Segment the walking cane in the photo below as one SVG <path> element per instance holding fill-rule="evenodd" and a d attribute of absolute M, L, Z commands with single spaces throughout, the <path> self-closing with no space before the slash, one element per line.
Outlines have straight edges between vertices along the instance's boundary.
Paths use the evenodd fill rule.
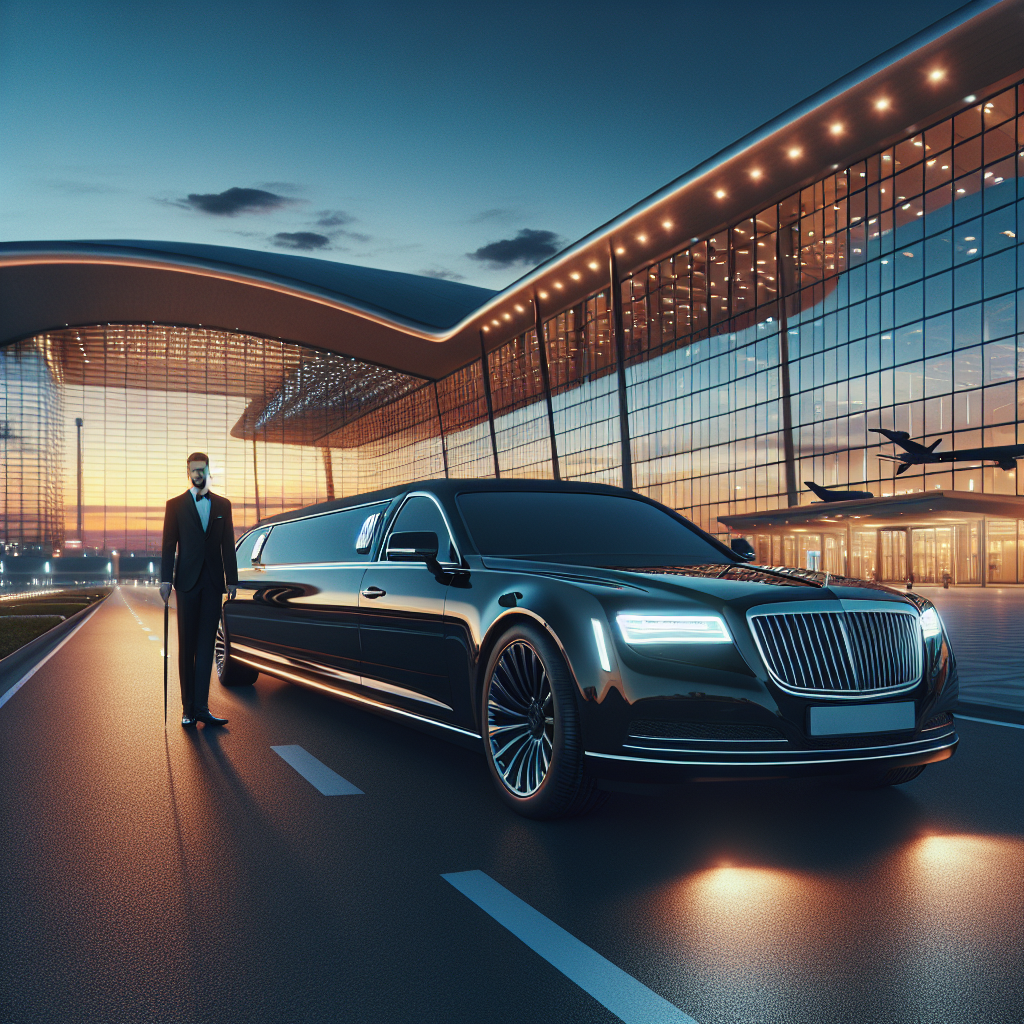
<path fill-rule="evenodd" d="M 168 669 L 168 631 L 169 609 L 169 594 L 168 599 L 164 601 L 164 617 L 163 622 L 164 628 L 163 632 L 164 654 L 163 691 L 164 699 L 164 719 L 166 728 L 167 716 L 167 691 Z"/>

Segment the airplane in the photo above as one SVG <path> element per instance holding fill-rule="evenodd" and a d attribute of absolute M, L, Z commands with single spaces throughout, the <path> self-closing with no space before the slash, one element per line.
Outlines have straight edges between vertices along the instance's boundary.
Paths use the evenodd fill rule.
<path fill-rule="evenodd" d="M 830 488 L 815 483 L 811 481 L 804 481 L 805 486 L 815 494 L 824 502 L 846 501 L 874 497 L 872 492 L 851 490 L 847 491 Z"/>
<path fill-rule="evenodd" d="M 877 455 L 879 459 L 901 463 L 895 474 L 900 475 L 912 466 L 957 461 L 979 462 L 991 461 L 1006 472 L 1016 468 L 1016 460 L 1024 457 L 1024 444 L 985 447 L 943 452 L 935 451 L 942 439 L 938 439 L 928 446 L 912 440 L 907 432 L 891 430 L 884 428 L 870 428 L 872 432 L 880 433 L 895 444 L 904 449 L 904 453 L 897 455 Z"/>

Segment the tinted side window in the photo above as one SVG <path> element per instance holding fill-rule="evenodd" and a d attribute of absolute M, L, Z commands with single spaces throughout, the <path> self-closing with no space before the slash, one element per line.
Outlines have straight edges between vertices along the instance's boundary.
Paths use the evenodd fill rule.
<path fill-rule="evenodd" d="M 457 557 L 446 523 L 437 506 L 432 499 L 422 496 L 413 496 L 404 503 L 396 519 L 391 532 L 432 532 L 438 537 L 439 561 L 454 561 Z M 447 558 L 443 553 L 448 550 Z"/>
<path fill-rule="evenodd" d="M 269 528 L 255 529 L 243 537 L 236 551 L 236 558 L 239 568 L 248 568 L 251 564 L 252 555 L 255 547 L 261 537 L 265 537 L 270 532 Z"/>
<path fill-rule="evenodd" d="M 261 560 L 265 565 L 280 564 L 366 561 L 369 557 L 369 549 L 357 551 L 357 542 L 365 524 L 370 516 L 385 509 L 387 504 L 354 508 L 276 525 L 264 547 Z"/>

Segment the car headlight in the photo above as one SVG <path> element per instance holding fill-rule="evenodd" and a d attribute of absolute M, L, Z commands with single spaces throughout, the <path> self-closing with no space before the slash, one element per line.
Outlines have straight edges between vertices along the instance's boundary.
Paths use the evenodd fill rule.
<path fill-rule="evenodd" d="M 941 635 L 942 631 L 942 624 L 936 609 L 934 607 L 930 607 L 921 614 L 920 621 L 923 636 L 928 639 Z"/>
<path fill-rule="evenodd" d="M 731 643 L 732 639 L 724 620 L 718 615 L 686 615 L 682 616 L 618 614 L 616 621 L 626 643 L 630 645 L 645 644 L 702 643 Z"/>

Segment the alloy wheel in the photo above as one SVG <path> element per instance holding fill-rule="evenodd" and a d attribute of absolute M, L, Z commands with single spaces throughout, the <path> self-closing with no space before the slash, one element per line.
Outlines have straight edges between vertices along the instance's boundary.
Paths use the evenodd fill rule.
<path fill-rule="evenodd" d="M 495 666 L 488 689 L 487 712 L 488 739 L 491 758 L 506 788 L 517 797 L 528 797 L 537 792 L 547 777 L 551 762 L 554 740 L 553 695 L 547 672 L 536 650 L 528 642 L 517 640 L 505 647 Z"/>

